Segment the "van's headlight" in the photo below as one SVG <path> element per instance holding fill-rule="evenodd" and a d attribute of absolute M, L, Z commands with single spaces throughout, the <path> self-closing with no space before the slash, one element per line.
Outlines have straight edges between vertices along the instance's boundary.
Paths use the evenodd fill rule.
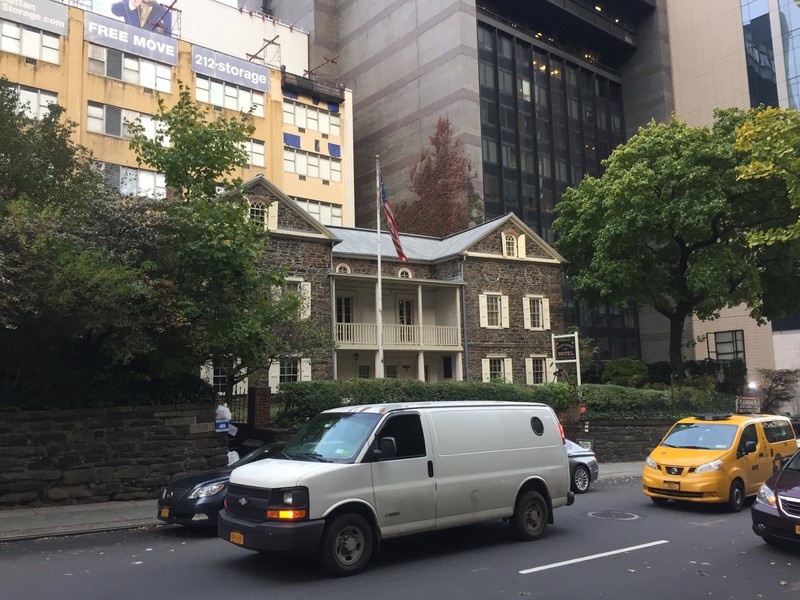
<path fill-rule="evenodd" d="M 652 457 L 648 455 L 645 460 L 645 464 L 649 467 L 658 470 L 658 467 L 655 461 Z"/>
<path fill-rule="evenodd" d="M 766 484 L 762 484 L 757 494 L 756 498 L 756 502 L 770 506 L 776 508 L 777 506 L 776 497 L 774 493 Z"/>
<path fill-rule="evenodd" d="M 271 490 L 266 516 L 270 520 L 289 521 L 308 520 L 309 496 L 308 489 L 304 487 L 296 487 L 294 488 L 280 488 Z"/>
<path fill-rule="evenodd" d="M 723 465 L 723 460 L 719 459 L 698 466 L 695 472 L 698 473 L 716 471 L 721 469 Z"/>
<path fill-rule="evenodd" d="M 197 487 L 189 494 L 188 499 L 196 499 L 211 496 L 218 493 L 224 489 L 226 483 L 216 483 L 212 484 L 202 485 Z"/>

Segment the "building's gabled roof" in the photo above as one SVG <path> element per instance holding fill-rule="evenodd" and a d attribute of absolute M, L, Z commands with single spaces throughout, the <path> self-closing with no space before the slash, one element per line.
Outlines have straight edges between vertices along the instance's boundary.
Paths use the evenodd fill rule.
<path fill-rule="evenodd" d="M 527 238 L 541 248 L 543 255 L 549 259 L 560 263 L 565 261 L 554 249 L 511 212 L 505 215 L 445 238 L 439 238 L 407 234 L 399 234 L 403 250 L 410 262 L 433 262 L 460 255 L 469 254 L 471 248 L 482 239 L 511 224 L 523 232 Z M 371 257 L 377 257 L 378 233 L 374 230 L 329 226 L 327 227 L 341 242 L 334 247 L 334 255 L 341 255 Z M 382 231 L 380 235 L 381 257 L 399 260 L 389 233 Z"/>

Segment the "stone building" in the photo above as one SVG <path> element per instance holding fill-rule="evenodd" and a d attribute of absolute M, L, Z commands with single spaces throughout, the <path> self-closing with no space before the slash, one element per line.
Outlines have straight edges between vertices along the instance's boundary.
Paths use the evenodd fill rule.
<path fill-rule="evenodd" d="M 326 315 L 335 347 L 329 358 L 311 361 L 303 357 L 287 356 L 271 366 L 265 381 L 251 381 L 251 385 L 267 385 L 275 391 L 283 381 L 384 377 L 413 378 L 426 381 L 501 380 L 534 384 L 553 380 L 555 370 L 551 335 L 564 333 L 561 293 L 561 256 L 512 213 L 443 239 L 400 234 L 401 245 L 409 261 L 400 261 L 388 233 L 373 230 L 322 225 L 261 174 L 245 184 L 252 219 L 259 222 L 270 232 L 270 243 L 264 258 L 265 264 L 288 266 L 287 284 L 302 295 L 305 314 Z"/>

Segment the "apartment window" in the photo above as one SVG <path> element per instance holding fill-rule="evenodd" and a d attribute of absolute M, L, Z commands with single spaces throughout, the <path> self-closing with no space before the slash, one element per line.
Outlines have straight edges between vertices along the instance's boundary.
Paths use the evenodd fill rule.
<path fill-rule="evenodd" d="M 137 122 L 142 126 L 144 135 L 151 140 L 155 139 L 157 129 L 161 129 L 161 123 L 157 124 L 150 115 L 99 103 L 89 102 L 87 109 L 87 131 L 107 135 L 129 139 L 132 137 L 131 125 Z M 163 141 L 168 144 L 168 138 Z"/>
<path fill-rule="evenodd" d="M 117 50 L 89 44 L 89 62 L 88 69 L 90 73 L 134 84 L 166 93 L 171 93 L 172 75 L 172 67 L 167 65 L 144 59 L 134 55 L 130 55 Z"/>
<path fill-rule="evenodd" d="M 253 116 L 264 117 L 264 93 L 237 86 L 233 84 L 204 77 L 196 76 L 195 97 L 196 101 L 242 112 L 252 112 Z"/>
<path fill-rule="evenodd" d="M 549 299 L 536 295 L 530 295 L 523 298 L 524 329 L 545 330 L 550 329 Z"/>
<path fill-rule="evenodd" d="M 250 204 L 249 217 L 251 222 L 262 227 L 266 227 L 267 207 L 263 202 L 256 201 Z"/>
<path fill-rule="evenodd" d="M 358 377 L 366 379 L 370 378 L 370 369 L 369 365 L 359 365 L 358 370 Z"/>
<path fill-rule="evenodd" d="M 8 21 L 0 20 L 0 50 L 55 64 L 60 64 L 60 36 L 40 30 L 27 27 Z"/>
<path fill-rule="evenodd" d="M 443 379 L 452 379 L 453 375 L 453 367 L 452 356 L 442 356 L 442 373 Z"/>
<path fill-rule="evenodd" d="M 744 337 L 743 330 L 734 330 L 732 331 L 716 332 L 714 335 L 717 360 L 745 360 Z"/>
<path fill-rule="evenodd" d="M 509 326 L 508 303 L 508 297 L 497 293 L 488 293 L 479 295 L 480 324 L 483 328 L 506 328 Z"/>
<path fill-rule="evenodd" d="M 397 378 L 397 365 L 386 365 L 385 368 L 385 377 L 388 378 Z"/>
<path fill-rule="evenodd" d="M 284 171 L 290 173 L 318 178 L 328 181 L 341 182 L 341 160 L 325 156 L 312 154 L 286 146 L 284 146 Z"/>
<path fill-rule="evenodd" d="M 157 172 L 127 167 L 109 163 L 95 163 L 95 168 L 103 174 L 106 184 L 115 189 L 119 190 L 122 195 L 129 196 L 146 196 L 160 198 L 166 197 L 166 188 L 165 175 Z"/>
<path fill-rule="evenodd" d="M 299 381 L 299 361 L 296 359 L 292 359 L 285 358 L 280 360 L 279 382 L 282 383 Z"/>
<path fill-rule="evenodd" d="M 302 199 L 295 199 L 298 205 L 301 207 L 319 222 L 324 225 L 342 226 L 342 218 L 342 208 L 341 206 L 318 201 Z"/>
<path fill-rule="evenodd" d="M 341 135 L 340 123 L 340 116 L 330 111 L 323 109 L 306 105 L 292 101 L 284 100 L 283 107 L 284 123 L 301 128 L 319 132 L 328 135 L 337 137 Z"/>
<path fill-rule="evenodd" d="M 265 167 L 265 143 L 259 140 L 251 139 L 243 143 L 243 148 L 248 156 L 248 163 L 252 166 L 261 167 Z"/>
<path fill-rule="evenodd" d="M 528 385 L 535 385 L 544 383 L 547 381 L 546 374 L 546 357 L 542 356 L 534 356 L 526 359 L 526 379 Z"/>
<path fill-rule="evenodd" d="M 26 117 L 33 119 L 41 119 L 48 113 L 50 105 L 57 103 L 57 94 L 55 93 L 23 86 L 17 88 L 19 96 L 19 106 L 24 112 Z"/>
<path fill-rule="evenodd" d="M 500 381 L 510 383 L 513 381 L 512 372 L 512 362 L 510 358 L 496 357 L 482 358 L 482 378 L 483 382 Z"/>

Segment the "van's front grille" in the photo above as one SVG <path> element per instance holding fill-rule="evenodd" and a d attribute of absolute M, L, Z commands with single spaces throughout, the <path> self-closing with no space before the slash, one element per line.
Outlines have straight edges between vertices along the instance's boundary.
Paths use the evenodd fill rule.
<path fill-rule="evenodd" d="M 784 496 L 778 496 L 780 507 L 784 513 L 792 517 L 799 518 L 800 520 L 800 499 L 789 498 Z"/>
<path fill-rule="evenodd" d="M 257 488 L 235 485 L 230 485 L 227 493 L 226 502 L 226 511 L 233 516 L 243 519 L 255 522 L 262 522 L 266 521 L 266 511 L 269 503 L 270 489 Z"/>

